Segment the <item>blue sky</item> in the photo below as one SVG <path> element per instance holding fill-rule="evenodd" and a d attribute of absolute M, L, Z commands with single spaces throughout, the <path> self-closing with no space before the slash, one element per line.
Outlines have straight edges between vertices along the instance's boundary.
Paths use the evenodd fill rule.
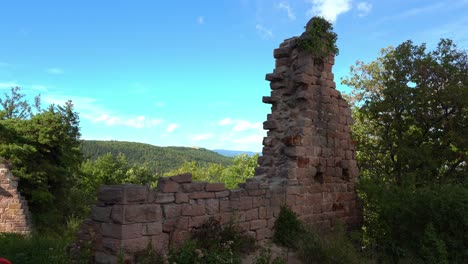
<path fill-rule="evenodd" d="M 442 38 L 452 38 L 461 49 L 468 48 L 468 0 L 395 0 L 391 1 L 351 0 L 215 0 L 196 1 L 104 0 L 56 1 L 17 0 L 13 1 L 0 1 L 2 20 L 0 24 L 0 93 L 6 92 L 12 86 L 20 86 L 30 97 L 40 93 L 44 104 L 64 102 L 71 99 L 80 115 L 82 138 L 89 139 L 134 141 L 163 146 L 191 146 L 240 150 L 261 151 L 261 142 L 266 133 L 261 126 L 270 110 L 269 105 L 262 104 L 261 97 L 270 94 L 269 83 L 263 79 L 275 67 L 272 52 L 284 39 L 301 34 L 306 23 L 313 15 L 321 15 L 332 21 L 338 36 L 339 55 L 334 66 L 335 83 L 349 72 L 349 67 L 357 60 L 370 61 L 376 57 L 380 49 L 410 39 L 419 44 L 425 42 L 431 48 Z M 347 91 L 346 87 L 338 85 L 338 90 Z"/>

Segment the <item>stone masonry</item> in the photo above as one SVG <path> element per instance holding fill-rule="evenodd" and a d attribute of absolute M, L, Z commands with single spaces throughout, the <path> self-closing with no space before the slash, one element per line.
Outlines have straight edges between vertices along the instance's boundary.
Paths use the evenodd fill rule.
<path fill-rule="evenodd" d="M 132 254 L 145 249 L 150 245 L 159 252 L 167 252 L 168 247 L 180 244 L 189 234 L 190 230 L 199 226 L 212 216 L 222 222 L 235 221 L 241 230 L 261 241 L 272 237 L 274 224 L 282 205 L 286 205 L 293 209 L 304 222 L 319 228 L 330 228 L 338 220 L 351 227 L 359 224 L 360 219 L 355 188 L 358 172 L 355 160 L 355 150 L 349 127 L 352 123 L 351 112 L 346 102 L 335 88 L 332 70 L 334 55 L 322 60 L 317 58 L 310 52 L 301 50 L 296 44 L 299 36 L 284 41 L 274 52 L 276 67 L 272 73 L 266 75 L 266 79 L 270 81 L 271 95 L 263 98 L 263 102 L 272 105 L 272 112 L 264 123 L 264 129 L 269 131 L 263 141 L 263 154 L 259 159 L 255 176 L 235 189 L 229 190 L 221 183 L 192 182 L 190 173 L 160 179 L 156 190 L 143 186 L 127 184 L 101 187 L 98 194 L 98 203 L 93 207 L 90 219 L 86 220 L 78 236 L 77 246 L 91 245 L 95 263 L 117 263 L 119 253 L 124 252 L 127 263 L 133 263 Z"/>
<path fill-rule="evenodd" d="M 8 164 L 0 163 L 0 233 L 5 232 L 27 234 L 31 233 L 31 219 L 26 200 L 19 194 L 17 189 L 18 179 L 11 174 Z"/>

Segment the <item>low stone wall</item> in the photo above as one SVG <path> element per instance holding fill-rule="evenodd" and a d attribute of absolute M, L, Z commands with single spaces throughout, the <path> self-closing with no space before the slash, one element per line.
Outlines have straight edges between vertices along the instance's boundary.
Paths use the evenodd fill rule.
<path fill-rule="evenodd" d="M 0 164 L 0 232 L 5 232 L 27 234 L 31 233 L 31 218 L 26 200 L 20 195 L 17 189 L 18 179 L 12 175 L 7 164 Z"/>
<path fill-rule="evenodd" d="M 177 246 L 188 237 L 190 230 L 200 226 L 212 216 L 222 223 L 235 222 L 243 232 L 246 232 L 258 240 L 263 240 L 272 236 L 272 229 L 280 207 L 286 200 L 284 187 L 271 188 L 259 179 L 252 179 L 244 184 L 242 188 L 229 190 L 221 183 L 192 182 L 191 174 L 184 174 L 160 179 L 157 190 L 152 190 L 145 186 L 134 185 L 130 184 L 100 187 L 97 205 L 93 207 L 91 219 L 87 221 L 79 236 L 79 244 L 84 245 L 88 241 L 94 241 L 95 259 L 97 263 L 116 263 L 118 253 L 123 252 L 128 253 L 127 259 L 131 260 L 131 254 L 146 249 L 149 243 L 159 252 L 165 253 L 170 245 Z"/>

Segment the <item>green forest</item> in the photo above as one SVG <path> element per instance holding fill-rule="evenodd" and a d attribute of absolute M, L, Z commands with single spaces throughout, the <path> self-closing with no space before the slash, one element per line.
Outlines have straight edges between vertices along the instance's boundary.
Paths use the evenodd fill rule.
<path fill-rule="evenodd" d="M 209 163 L 214 163 L 226 166 L 232 164 L 232 159 L 218 154 L 212 151 L 202 148 L 178 147 L 160 147 L 147 144 L 132 142 L 110 141 L 82 140 L 82 152 L 85 159 L 95 160 L 105 154 L 110 153 L 115 156 L 120 153 L 125 155 L 128 162 L 131 165 L 144 163 L 148 165 L 153 173 L 162 174 L 178 168 L 186 161 L 193 161 L 205 165 Z"/>
<path fill-rule="evenodd" d="M 397 46 L 382 49 L 378 58 L 370 62 L 358 62 L 351 67 L 348 77 L 342 79 L 342 83 L 352 88 L 352 92 L 346 96 L 351 105 L 355 122 L 352 129 L 357 148 L 357 158 L 360 174 L 358 193 L 363 210 L 363 225 L 361 229 L 345 236 L 352 241 L 352 251 L 360 257 L 360 263 L 468 263 L 468 257 L 468 122 L 468 56 L 466 51 L 460 50 L 450 39 L 442 39 L 433 50 L 428 50 L 425 44 L 417 44 L 407 41 Z M 78 225 L 89 213 L 90 206 L 95 202 L 96 190 L 102 184 L 136 183 L 156 186 L 157 178 L 180 173 L 191 172 L 196 180 L 222 181 L 232 188 L 254 174 L 257 156 L 238 156 L 232 159 L 224 157 L 204 149 L 170 147 L 164 148 L 144 144 L 123 142 L 84 141 L 80 140 L 79 118 L 71 101 L 41 109 L 40 97 L 29 103 L 19 88 L 14 87 L 0 98 L 0 157 L 12 164 L 14 175 L 20 178 L 20 191 L 27 199 L 34 217 L 34 224 L 40 237 L 68 234 L 71 241 Z M 4 252 L 9 244 L 6 236 L 0 236 L 0 255 L 16 256 L 14 251 Z M 332 257 L 337 252 L 327 252 L 322 263 L 344 263 Z"/>

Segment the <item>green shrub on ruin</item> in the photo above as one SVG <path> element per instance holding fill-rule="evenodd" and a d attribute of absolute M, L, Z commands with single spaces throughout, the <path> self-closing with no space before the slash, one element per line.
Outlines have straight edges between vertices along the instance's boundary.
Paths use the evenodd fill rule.
<path fill-rule="evenodd" d="M 298 46 L 304 50 L 313 52 L 314 55 L 321 59 L 327 58 L 330 54 L 339 55 L 339 50 L 336 43 L 337 41 L 337 34 L 333 30 L 333 25 L 323 17 L 317 16 L 311 19 L 305 28 L 306 30 L 304 34 L 299 38 L 298 42 Z"/>

